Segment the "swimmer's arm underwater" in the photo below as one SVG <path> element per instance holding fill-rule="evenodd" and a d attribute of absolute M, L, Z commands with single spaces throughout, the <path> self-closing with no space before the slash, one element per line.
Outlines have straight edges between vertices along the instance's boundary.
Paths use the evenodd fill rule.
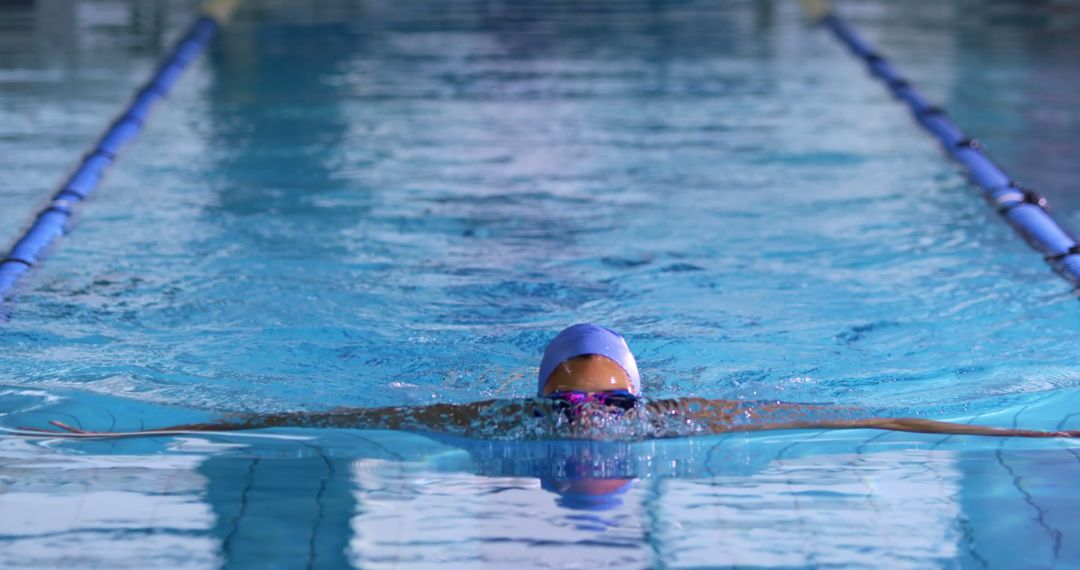
<path fill-rule="evenodd" d="M 351 412 L 332 413 L 286 413 L 263 416 L 240 422 L 218 422 L 182 425 L 136 432 L 102 432 L 86 431 L 55 421 L 49 422 L 65 431 L 61 432 L 28 428 L 22 430 L 36 434 L 57 436 L 118 437 L 165 435 L 195 432 L 225 432 L 280 427 L 323 427 L 383 429 L 429 429 L 436 432 L 445 431 L 449 424 L 467 428 L 467 421 L 442 422 L 447 416 L 439 414 L 425 418 L 423 414 L 410 414 L 407 425 L 392 414 L 370 424 L 363 420 L 367 414 Z M 758 431 L 774 431 L 794 429 L 870 429 L 935 434 L 1038 438 L 1080 438 L 1080 430 L 1056 431 L 1045 431 L 972 425 L 916 418 L 869 418 L 852 420 L 788 422 L 784 423 L 732 425 L 728 423 L 705 424 L 704 433 L 715 434 Z"/>
<path fill-rule="evenodd" d="M 916 433 L 1010 437 L 1043 438 L 1073 438 L 1080 437 L 1080 430 L 1056 431 L 1046 431 L 1010 428 L 1002 428 L 965 424 L 917 418 L 869 418 L 850 420 L 792 422 L 786 423 L 739 426 L 738 431 L 754 431 L 796 429 L 875 429 Z"/>
<path fill-rule="evenodd" d="M 857 419 L 797 419 L 801 415 L 820 414 L 824 412 L 850 414 L 857 409 L 831 406 L 781 403 L 753 403 L 731 400 L 709 400 L 700 397 L 651 401 L 645 405 L 651 413 L 688 419 L 700 425 L 703 433 L 712 434 L 758 431 L 774 431 L 794 429 L 873 429 L 932 434 L 1040 438 L 1080 438 L 1080 430 L 1048 431 L 983 426 L 917 418 L 897 418 L 877 417 Z"/>
<path fill-rule="evenodd" d="M 519 414 L 532 409 L 534 405 L 532 401 L 514 402 L 488 400 L 463 404 L 442 403 L 423 406 L 407 406 L 372 408 L 340 408 L 322 412 L 289 412 L 241 415 L 237 418 L 211 422 L 178 425 L 135 432 L 106 432 L 86 431 L 55 421 L 48 422 L 76 436 L 117 437 L 130 437 L 140 435 L 165 435 L 192 432 L 228 432 L 281 427 L 406 430 L 453 431 L 467 429 L 487 411 L 498 408 L 499 414 L 493 418 L 496 428 L 511 428 Z M 64 434 L 59 432 L 33 428 L 20 428 L 34 433 Z"/>
<path fill-rule="evenodd" d="M 510 402 L 503 400 L 489 400 L 465 404 L 435 404 L 424 406 L 338 409 L 324 412 L 289 412 L 243 416 L 237 420 L 180 425 L 137 432 L 116 433 L 84 431 L 55 421 L 50 423 L 66 432 L 24 428 L 28 432 L 44 435 L 79 437 L 127 437 L 178 434 L 188 432 L 223 432 L 282 427 L 301 427 L 360 429 L 417 430 L 437 432 L 466 431 L 481 417 L 489 433 L 507 431 L 521 423 L 521 417 L 552 413 L 548 406 L 533 400 Z M 1060 431 L 1044 431 L 971 425 L 917 418 L 803 419 L 798 417 L 830 410 L 850 414 L 851 409 L 822 406 L 776 403 L 750 405 L 748 402 L 684 398 L 647 402 L 643 407 L 656 418 L 667 417 L 695 422 L 700 428 L 698 435 L 796 429 L 869 429 L 936 434 L 1039 438 L 1080 437 L 1080 430 Z"/>
<path fill-rule="evenodd" d="M 422 406 L 403 406 L 372 408 L 340 408 L 324 412 L 289 412 L 248 416 L 240 421 L 234 422 L 195 424 L 179 427 L 199 431 L 228 431 L 258 429 L 276 427 L 298 427 L 406 430 L 411 429 L 425 429 L 433 431 L 460 430 L 470 427 L 486 411 L 497 407 L 509 426 L 513 418 L 523 411 L 527 402 L 511 403 L 495 399 L 464 404 L 439 403 Z"/>

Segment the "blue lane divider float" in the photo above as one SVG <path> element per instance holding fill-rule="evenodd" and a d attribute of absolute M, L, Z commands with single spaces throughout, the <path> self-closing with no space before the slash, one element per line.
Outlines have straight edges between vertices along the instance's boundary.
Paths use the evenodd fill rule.
<path fill-rule="evenodd" d="M 903 78 L 896 69 L 823 1 L 811 0 L 803 3 L 811 17 L 827 28 L 856 56 L 863 60 L 871 74 L 886 84 L 894 96 L 907 104 L 917 122 L 939 140 L 948 154 L 965 167 L 972 182 L 980 187 L 985 197 L 1032 247 L 1042 253 L 1053 268 L 1074 285 L 1080 287 L 1080 248 L 1076 239 L 1047 213 L 1045 199 L 1020 185 L 1004 172 L 987 154 L 978 141 L 967 136 L 942 109 L 929 103 L 910 82 Z"/>
<path fill-rule="evenodd" d="M 138 135 L 152 107 L 167 94 L 187 67 L 203 52 L 235 7 L 236 0 L 215 0 L 204 6 L 203 13 L 190 27 L 156 69 L 152 77 L 134 96 L 121 114 L 115 119 L 53 196 L 49 205 L 40 211 L 30 226 L 17 240 L 0 262 L 0 303 L 10 296 L 11 291 L 21 276 L 37 263 L 51 243 L 64 233 L 76 205 L 85 200 L 98 185 L 105 171 L 115 160 L 120 150 Z"/>

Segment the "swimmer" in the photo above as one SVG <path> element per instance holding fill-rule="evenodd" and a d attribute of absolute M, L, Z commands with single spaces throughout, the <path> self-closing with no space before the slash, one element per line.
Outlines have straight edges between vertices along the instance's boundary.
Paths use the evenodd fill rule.
<path fill-rule="evenodd" d="M 471 403 L 373 408 L 341 408 L 323 412 L 293 412 L 243 416 L 240 420 L 192 424 L 135 432 L 89 432 L 55 421 L 50 423 L 66 432 L 25 428 L 36 433 L 82 437 L 121 437 L 244 430 L 277 427 L 304 427 L 412 430 L 470 435 L 477 425 L 484 425 L 485 434 L 506 433 L 530 417 L 550 420 L 556 429 L 551 435 L 587 439 L 604 437 L 603 431 L 613 418 L 643 422 L 648 429 L 642 434 L 651 438 L 789 429 L 873 429 L 938 434 L 1047 438 L 1060 437 L 1080 437 L 1080 430 L 1054 432 L 970 425 L 916 418 L 818 419 L 822 416 L 851 415 L 852 409 L 816 405 L 730 400 L 713 400 L 689 397 L 649 401 L 642 399 L 640 377 L 636 362 L 624 338 L 612 330 L 593 324 L 576 324 L 562 331 L 546 347 L 539 369 L 536 399 L 516 401 L 490 400 Z"/>

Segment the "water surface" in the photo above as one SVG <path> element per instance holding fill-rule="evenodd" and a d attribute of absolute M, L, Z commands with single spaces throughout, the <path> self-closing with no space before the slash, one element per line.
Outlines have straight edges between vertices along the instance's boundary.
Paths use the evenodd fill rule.
<path fill-rule="evenodd" d="M 72 232 L 22 284 L 0 342 L 0 410 L 8 427 L 62 419 L 93 429 L 137 429 L 234 413 L 529 397 L 540 351 L 559 328 L 595 320 L 624 332 L 638 357 L 648 395 L 814 402 L 1005 426 L 1077 429 L 1077 299 L 995 214 L 897 103 L 824 31 L 807 27 L 793 3 L 624 1 L 591 5 L 556 2 L 253 3 L 188 73 L 83 209 Z M 1068 484 L 1080 469 L 1074 444 L 888 434 L 799 432 L 640 442 L 489 442 L 359 430 L 274 430 L 259 437 L 215 436 L 90 443 L 3 439 L 0 541 L 11 565 L 263 567 L 272 559 L 286 566 L 806 566 L 1073 566 L 1080 555 Z M 1080 202 L 1071 192 L 1079 127 L 1076 6 L 956 1 L 914 12 L 882 1 L 842 5 L 854 24 L 990 150 L 1010 174 L 1045 193 L 1064 226 L 1080 229 Z M 40 3 L 0 7 L 0 146 L 10 173 L 0 183 L 0 238 L 10 241 L 190 20 L 194 4 Z M 572 478 L 631 481 L 602 510 L 558 489 Z"/>

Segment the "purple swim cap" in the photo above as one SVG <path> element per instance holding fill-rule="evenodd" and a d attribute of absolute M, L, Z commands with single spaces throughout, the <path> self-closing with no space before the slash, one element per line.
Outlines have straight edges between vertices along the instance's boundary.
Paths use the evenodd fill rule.
<path fill-rule="evenodd" d="M 635 394 L 640 394 L 640 377 L 636 362 L 624 338 L 619 334 L 607 328 L 593 324 L 575 324 L 563 330 L 546 347 L 539 369 L 538 382 L 538 395 L 542 395 L 545 382 L 558 365 L 573 357 L 592 354 L 604 356 L 614 361 L 623 368 L 630 380 L 630 391 Z"/>

